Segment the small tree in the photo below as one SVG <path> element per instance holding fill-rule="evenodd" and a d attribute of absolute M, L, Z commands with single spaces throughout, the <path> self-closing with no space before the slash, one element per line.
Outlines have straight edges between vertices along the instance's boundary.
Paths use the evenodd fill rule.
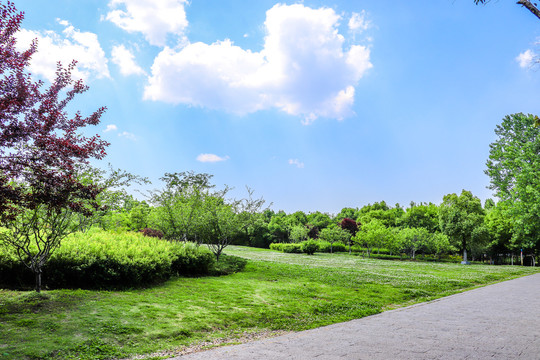
<path fill-rule="evenodd" d="M 75 230 L 70 220 L 71 213 L 89 215 L 100 206 L 95 200 L 101 189 L 92 184 L 85 184 L 77 179 L 76 167 L 80 164 L 85 163 L 91 158 L 101 159 L 105 154 L 105 148 L 108 144 L 95 136 L 88 138 L 79 134 L 78 130 L 88 125 L 97 125 L 106 108 L 100 108 L 88 117 L 84 117 L 78 112 L 71 119 L 64 110 L 75 96 L 88 90 L 82 81 L 72 81 L 71 74 L 76 62 L 65 68 L 58 64 L 56 78 L 50 87 L 42 91 L 43 83 L 34 81 L 26 70 L 32 55 L 36 50 L 36 40 L 25 52 L 19 52 L 15 49 L 17 32 L 24 17 L 22 13 L 18 13 L 13 4 L 0 5 L 0 224 L 8 229 L 0 241 L 15 250 L 21 260 L 34 272 L 36 279 L 36 292 L 41 290 L 42 268 L 61 241 L 68 233 Z"/>
<path fill-rule="evenodd" d="M 399 231 L 398 236 L 398 240 L 401 248 L 407 252 L 410 258 L 414 260 L 416 256 L 416 252 L 421 249 L 423 249 L 427 246 L 430 239 L 430 235 L 425 228 L 404 228 Z"/>
<path fill-rule="evenodd" d="M 385 226 L 380 220 L 374 219 L 368 223 L 363 225 L 361 230 L 357 232 L 353 239 L 355 242 L 360 243 L 366 247 L 366 251 L 369 258 L 371 250 L 375 247 L 379 248 L 386 245 L 389 239 L 392 235 L 392 231 Z"/>
<path fill-rule="evenodd" d="M 303 225 L 296 225 L 292 227 L 290 232 L 290 236 L 289 236 L 291 241 L 297 243 L 307 240 L 309 231 L 309 228 Z"/>
<path fill-rule="evenodd" d="M 228 191 L 228 187 L 224 190 L 205 197 L 204 202 L 204 208 L 202 218 L 200 224 L 201 227 L 199 232 L 203 241 L 215 255 L 218 262 L 220 257 L 225 248 L 230 245 L 235 236 L 240 232 L 242 226 L 238 212 L 239 202 L 235 201 L 228 203 L 225 200 L 225 196 Z"/>
<path fill-rule="evenodd" d="M 321 230 L 319 237 L 319 239 L 330 242 L 330 252 L 333 253 L 333 244 L 337 242 L 341 242 L 345 244 L 349 239 L 350 233 L 338 226 L 334 225 L 328 227 Z"/>

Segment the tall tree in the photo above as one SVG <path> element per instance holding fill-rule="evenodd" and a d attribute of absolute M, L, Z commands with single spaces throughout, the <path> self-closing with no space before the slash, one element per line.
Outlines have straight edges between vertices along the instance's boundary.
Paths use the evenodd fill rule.
<path fill-rule="evenodd" d="M 106 108 L 101 108 L 86 118 L 78 112 L 72 117 L 67 116 L 66 108 L 76 95 L 83 93 L 88 89 L 81 80 L 75 82 L 71 77 L 75 62 L 64 69 L 59 62 L 55 79 L 49 88 L 43 89 L 45 83 L 33 80 L 27 69 L 32 56 L 37 51 L 37 41 L 33 42 L 28 50 L 22 52 L 16 51 L 16 35 L 24 18 L 23 13 L 17 11 L 13 3 L 8 2 L 0 5 L 0 224 L 10 230 L 1 239 L 3 244 L 14 248 L 21 259 L 35 274 L 37 291 L 41 290 L 42 268 L 64 237 L 74 229 L 69 218 L 73 212 L 90 215 L 93 209 L 99 208 L 96 198 L 100 191 L 99 187 L 79 181 L 76 171 L 78 165 L 87 163 L 90 158 L 100 159 L 105 156 L 105 148 L 108 144 L 96 136 L 87 138 L 78 131 L 88 125 L 97 125 Z"/>
<path fill-rule="evenodd" d="M 497 125 L 495 131 L 497 138 L 490 146 L 490 150 L 486 172 L 491 181 L 489 188 L 495 191 L 496 196 L 505 203 L 504 212 L 513 219 L 513 242 L 532 255 L 539 252 L 540 246 L 540 128 L 535 126 L 536 116 L 519 113 L 506 116 L 500 125 Z"/>
<path fill-rule="evenodd" d="M 439 221 L 442 232 L 448 236 L 454 246 L 463 251 L 463 263 L 468 263 L 467 251 L 473 249 L 486 240 L 485 233 L 483 232 L 484 212 L 480 199 L 476 197 L 469 191 L 463 190 L 459 196 L 454 193 L 444 196 L 439 213 Z"/>

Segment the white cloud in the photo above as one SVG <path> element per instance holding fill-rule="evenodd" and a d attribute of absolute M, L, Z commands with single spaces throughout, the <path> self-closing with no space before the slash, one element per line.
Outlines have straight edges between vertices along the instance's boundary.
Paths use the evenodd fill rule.
<path fill-rule="evenodd" d="M 298 168 L 304 168 L 304 163 L 299 161 L 298 159 L 289 159 L 288 161 L 289 165 L 294 165 Z"/>
<path fill-rule="evenodd" d="M 105 130 L 102 131 L 104 132 L 116 131 L 118 130 L 117 126 L 113 124 L 108 124 L 110 125 L 107 125 Z"/>
<path fill-rule="evenodd" d="M 119 137 L 124 137 L 130 140 L 135 141 L 137 140 L 137 136 L 132 133 L 126 131 L 122 131 L 124 132 L 118 134 Z"/>
<path fill-rule="evenodd" d="M 37 51 L 32 57 L 30 64 L 30 70 L 32 73 L 42 75 L 51 82 L 56 78 L 57 62 L 60 61 L 65 68 L 75 59 L 78 63 L 72 74 L 73 78 L 87 80 L 90 76 L 94 76 L 98 78 L 109 77 L 109 72 L 107 62 L 104 51 L 101 47 L 96 34 L 89 32 L 83 32 L 73 27 L 68 21 L 57 19 L 58 23 L 65 27 L 61 35 L 53 31 L 34 31 L 23 29 L 20 30 L 17 36 L 17 49 L 22 50 L 28 48 L 33 39 L 38 39 L 38 44 Z"/>
<path fill-rule="evenodd" d="M 348 25 L 349 29 L 354 32 L 359 32 L 367 30 L 370 26 L 370 22 L 366 19 L 366 15 L 365 10 L 361 10 L 363 11 L 360 13 L 356 13 L 354 12 L 349 20 Z"/>
<path fill-rule="evenodd" d="M 337 30 L 340 18 L 332 8 L 312 9 L 299 4 L 289 6 L 279 4 L 268 10 L 265 25 L 267 34 L 262 52 L 252 52 L 236 46 L 229 40 L 219 41 L 209 45 L 200 42 L 189 44 L 181 49 L 165 48 L 156 58 L 152 67 L 152 73 L 144 95 L 145 99 L 176 104 L 180 103 L 223 110 L 240 114 L 244 114 L 264 109 L 277 108 L 289 114 L 303 117 L 306 124 L 321 116 L 340 119 L 352 115 L 351 107 L 354 101 L 354 87 L 367 70 L 372 67 L 369 49 L 358 44 L 344 50 L 344 38 Z"/>
<path fill-rule="evenodd" d="M 225 161 L 229 159 L 229 156 L 221 157 L 217 155 L 213 154 L 201 154 L 197 156 L 196 160 L 200 162 L 209 162 L 213 163 L 216 162 L 220 162 Z"/>
<path fill-rule="evenodd" d="M 145 71 L 141 67 L 136 64 L 134 60 L 135 58 L 132 52 L 123 45 L 119 46 L 114 46 L 112 50 L 112 62 L 119 66 L 121 74 L 125 76 L 132 75 L 144 75 Z"/>
<path fill-rule="evenodd" d="M 119 27 L 129 32 L 140 32 L 150 44 L 160 46 L 165 46 L 168 34 L 182 36 L 188 24 L 184 7 L 188 0 L 112 0 L 108 3 L 111 10 L 104 19 L 111 21 Z"/>
<path fill-rule="evenodd" d="M 534 63 L 537 56 L 532 50 L 529 49 L 524 52 L 519 54 L 516 58 L 516 60 L 521 68 L 527 68 L 531 67 L 533 63 Z"/>

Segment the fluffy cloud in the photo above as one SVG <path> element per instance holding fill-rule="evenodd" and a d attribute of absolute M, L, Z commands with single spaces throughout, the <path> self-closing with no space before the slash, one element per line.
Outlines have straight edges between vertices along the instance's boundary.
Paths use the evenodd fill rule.
<path fill-rule="evenodd" d="M 297 167 L 298 168 L 304 168 L 304 163 L 299 161 L 298 159 L 289 159 L 288 161 L 289 165 L 293 165 Z"/>
<path fill-rule="evenodd" d="M 150 44 L 160 46 L 165 46 L 168 34 L 177 35 L 182 35 L 188 24 L 184 7 L 188 0 L 112 0 L 108 3 L 111 10 L 104 19 L 111 21 L 119 27 L 129 32 L 140 32 Z"/>
<path fill-rule="evenodd" d="M 535 60 L 537 56 L 532 50 L 529 49 L 524 52 L 519 54 L 516 58 L 516 60 L 519 64 L 521 68 L 528 68 L 532 66 L 532 64 L 537 60 Z"/>
<path fill-rule="evenodd" d="M 46 31 L 42 32 L 23 29 L 20 30 L 17 36 L 17 46 L 19 50 L 27 49 L 33 39 L 37 39 L 38 43 L 37 51 L 33 56 L 30 65 L 30 72 L 41 75 L 52 82 L 55 78 L 58 61 L 62 62 L 63 66 L 67 66 L 74 60 L 78 61 L 77 67 L 73 72 L 73 78 L 87 80 L 90 76 L 94 76 L 98 78 L 109 77 L 107 61 L 104 51 L 101 47 L 96 34 L 88 32 L 82 32 L 74 27 L 67 21 L 58 19 L 57 22 L 65 27 L 61 35 L 53 31 Z"/>
<path fill-rule="evenodd" d="M 368 29 L 370 25 L 370 22 L 366 20 L 366 14 L 364 9 L 361 13 L 353 13 L 350 19 L 349 18 L 348 26 L 351 31 L 356 32 L 364 31 Z"/>
<path fill-rule="evenodd" d="M 331 8 L 312 9 L 299 4 L 289 6 L 280 4 L 267 11 L 265 25 L 267 34 L 262 52 L 252 52 L 236 46 L 229 40 L 220 41 L 212 44 L 194 43 L 177 50 L 167 47 L 156 57 L 144 96 L 145 99 L 176 104 L 180 103 L 223 110 L 243 114 L 263 109 L 277 108 L 289 114 L 303 117 L 306 124 L 321 116 L 340 119 L 352 115 L 351 107 L 354 101 L 354 87 L 367 70 L 372 67 L 369 49 L 358 44 L 344 49 L 344 38 L 337 30 L 341 17 Z"/>
<path fill-rule="evenodd" d="M 228 156 L 222 157 L 219 156 L 214 154 L 201 154 L 197 156 L 196 160 L 200 162 L 209 162 L 213 163 L 216 162 L 220 162 L 228 160 L 229 158 Z"/>
<path fill-rule="evenodd" d="M 121 74 L 126 76 L 131 75 L 144 75 L 145 71 L 141 67 L 136 64 L 134 60 L 135 58 L 131 51 L 127 49 L 123 44 L 119 46 L 114 46 L 112 50 L 112 62 L 118 65 L 120 69 Z"/>
<path fill-rule="evenodd" d="M 110 125 L 107 125 L 105 130 L 102 131 L 104 132 L 116 131 L 118 130 L 117 126 L 113 124 L 108 124 Z"/>

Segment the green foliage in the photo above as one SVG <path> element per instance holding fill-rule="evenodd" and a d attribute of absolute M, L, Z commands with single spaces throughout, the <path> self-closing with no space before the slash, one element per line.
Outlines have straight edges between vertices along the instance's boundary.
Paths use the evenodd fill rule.
<path fill-rule="evenodd" d="M 513 234 L 516 245 L 532 252 L 539 250 L 540 228 L 540 177 L 540 127 L 537 127 L 535 122 L 536 116 L 519 113 L 507 116 L 503 119 L 502 123 L 496 127 L 495 132 L 498 137 L 496 141 L 490 144 L 490 151 L 486 173 L 491 179 L 490 188 L 495 191 L 497 197 L 507 205 L 504 210 L 513 220 Z"/>
<path fill-rule="evenodd" d="M 430 236 L 429 232 L 424 228 L 405 228 L 400 230 L 397 236 L 398 241 L 401 248 L 409 255 L 411 259 L 415 259 L 416 251 L 423 250 L 427 247 Z"/>
<path fill-rule="evenodd" d="M 291 241 L 296 242 L 296 243 L 304 241 L 308 238 L 308 234 L 309 230 L 305 225 L 296 225 L 291 228 L 289 237 Z"/>
<path fill-rule="evenodd" d="M 174 243 L 154 238 L 146 237 L 138 233 L 112 233 L 95 230 L 84 233 L 75 233 L 66 238 L 44 267 L 44 273 L 49 288 L 123 288 L 143 286 L 165 281 L 172 276 L 185 276 L 202 275 L 210 273 L 214 266 L 214 260 L 212 254 L 206 249 L 191 243 Z M 29 279 L 21 264 L 12 253 L 4 251 L 0 255 L 0 279 L 4 286 L 17 286 L 26 285 Z"/>
<path fill-rule="evenodd" d="M 323 240 L 317 240 L 316 242 L 318 246 L 319 250 L 317 251 L 325 253 L 341 252 L 345 252 L 348 250 L 347 249 L 346 245 L 342 242 L 331 242 Z"/>
<path fill-rule="evenodd" d="M 379 248 L 394 245 L 394 233 L 391 228 L 386 227 L 382 221 L 377 219 L 373 219 L 362 226 L 360 231 L 353 237 L 353 241 L 365 247 L 369 257 L 372 248 L 377 247 Z"/>
<path fill-rule="evenodd" d="M 302 242 L 301 247 L 302 252 L 309 255 L 313 255 L 315 252 L 319 250 L 317 242 L 313 240 L 310 240 Z"/>
<path fill-rule="evenodd" d="M 463 190 L 459 196 L 454 193 L 444 196 L 439 213 L 439 221 L 442 232 L 448 236 L 452 245 L 464 252 L 464 261 L 467 261 L 466 250 L 473 250 L 487 241 L 487 233 L 483 226 L 485 214 L 480 199 L 476 197 L 469 191 Z"/>
<path fill-rule="evenodd" d="M 273 243 L 269 246 L 271 250 L 281 251 L 287 253 L 302 253 L 302 243 Z"/>
<path fill-rule="evenodd" d="M 412 202 L 410 207 L 406 209 L 406 210 L 402 217 L 400 218 L 399 223 L 402 227 L 417 228 L 425 228 L 428 232 L 433 233 L 439 231 L 439 207 L 436 205 L 431 203 L 427 204 L 417 204 Z"/>
<path fill-rule="evenodd" d="M 319 239 L 330 244 L 328 252 L 341 251 L 339 250 L 334 250 L 334 247 L 338 248 L 340 245 L 346 246 L 344 244 L 349 241 L 350 236 L 349 232 L 336 225 L 335 225 L 322 229 L 319 235 Z"/>

